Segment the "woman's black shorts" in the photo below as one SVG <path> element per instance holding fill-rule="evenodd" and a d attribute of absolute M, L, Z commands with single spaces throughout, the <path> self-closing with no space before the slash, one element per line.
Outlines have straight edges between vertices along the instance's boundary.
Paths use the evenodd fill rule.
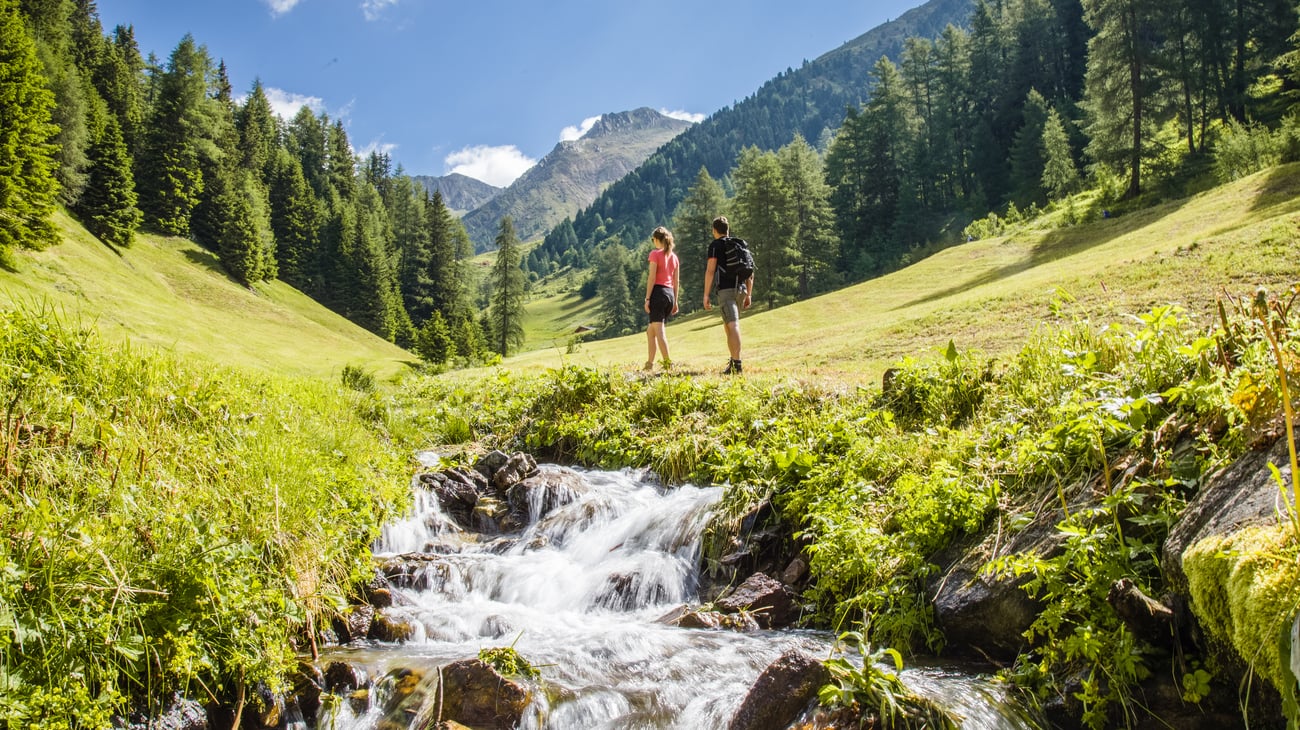
<path fill-rule="evenodd" d="M 649 304 L 649 322 L 665 322 L 674 309 L 675 299 L 673 290 L 665 286 L 655 285 L 652 289 Z"/>

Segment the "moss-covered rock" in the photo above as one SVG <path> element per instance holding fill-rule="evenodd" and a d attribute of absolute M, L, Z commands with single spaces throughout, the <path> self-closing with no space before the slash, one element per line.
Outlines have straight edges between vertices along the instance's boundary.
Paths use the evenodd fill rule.
<path fill-rule="evenodd" d="M 1300 720 L 1300 709 L 1297 705 L 1296 677 L 1290 671 L 1291 629 L 1300 605 L 1300 541 L 1291 526 L 1252 527 L 1224 536 L 1212 536 L 1197 543 L 1184 553 L 1183 566 L 1192 600 L 1192 607 L 1204 630 L 1211 638 L 1230 647 L 1238 657 L 1282 695 L 1285 713 L 1294 722 Z"/>

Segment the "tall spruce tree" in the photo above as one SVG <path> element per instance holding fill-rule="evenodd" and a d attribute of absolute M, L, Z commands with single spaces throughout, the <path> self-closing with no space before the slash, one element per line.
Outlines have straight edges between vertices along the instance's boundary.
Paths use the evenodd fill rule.
<path fill-rule="evenodd" d="M 793 246 L 797 253 L 797 294 L 800 299 L 835 288 L 841 281 L 835 266 L 839 258 L 839 245 L 834 233 L 834 215 L 829 202 L 830 190 L 826 183 L 822 161 L 814 149 L 799 134 L 795 139 L 776 153 L 786 186 L 789 191 L 791 208 L 789 213 L 793 226 Z"/>
<path fill-rule="evenodd" d="M 492 271 L 492 290 L 489 318 L 495 351 L 502 356 L 508 355 L 512 349 L 522 344 L 524 339 L 523 318 L 525 287 L 525 279 L 521 266 L 522 256 L 520 243 L 516 235 L 512 219 L 508 216 L 501 218 L 495 244 L 498 249 Z"/>
<path fill-rule="evenodd" d="M 1086 78 L 1084 106 L 1088 114 L 1087 132 L 1090 138 L 1087 151 L 1094 160 L 1127 174 L 1128 182 L 1126 198 L 1140 195 L 1144 162 L 1154 154 L 1153 138 L 1159 123 L 1161 110 L 1157 104 L 1159 85 L 1157 58 L 1159 0 L 1083 0 L 1085 19 L 1096 32 L 1089 44 L 1089 59 Z"/>
<path fill-rule="evenodd" d="M 632 283 L 628 275 L 628 269 L 634 258 L 629 250 L 622 246 L 618 239 L 612 239 L 596 252 L 595 274 L 602 326 L 602 335 L 613 337 L 629 334 L 638 326 L 638 310 L 631 292 Z"/>
<path fill-rule="evenodd" d="M 225 212 L 227 217 L 220 230 L 217 251 L 223 266 L 230 275 L 242 284 L 247 285 L 273 277 L 275 272 L 273 249 L 274 241 L 268 213 L 262 202 L 259 183 L 250 171 L 236 172 L 238 177 L 230 187 L 222 186 L 222 199 L 217 207 Z"/>
<path fill-rule="evenodd" d="M 56 152 L 53 141 L 58 131 L 50 121 L 55 98 L 47 87 L 34 41 L 28 32 L 15 0 L 0 0 L 0 110 L 0 170 L 0 252 L 15 246 L 37 248 L 56 242 L 56 231 L 50 220 L 58 192 Z"/>
<path fill-rule="evenodd" d="M 117 119 L 128 152 L 133 160 L 139 149 L 146 110 L 144 95 L 145 91 L 144 60 L 135 41 L 133 27 L 118 25 L 113 30 L 112 41 L 107 50 L 95 78 L 95 87 Z"/>
<path fill-rule="evenodd" d="M 186 235 L 190 232 L 191 215 L 200 198 L 204 184 L 200 155 L 208 120 L 207 78 L 211 65 L 206 49 L 196 44 L 192 36 L 186 35 L 172 52 L 166 69 L 157 78 L 155 95 L 135 173 L 146 225 L 166 234 Z"/>
<path fill-rule="evenodd" d="M 1049 112 L 1047 102 L 1036 89 L 1031 89 L 1025 101 L 1022 115 L 1023 121 L 1021 128 L 1017 130 L 1011 152 L 1013 201 L 1022 208 L 1045 202 L 1046 194 L 1042 184 L 1046 162 L 1046 154 L 1044 148 L 1044 134 Z"/>
<path fill-rule="evenodd" d="M 89 151 L 90 168 L 88 186 L 78 201 L 76 212 L 88 230 L 103 241 L 118 246 L 130 246 L 143 217 L 138 208 L 130 159 L 116 117 L 106 110 L 100 114 L 99 129 Z"/>
<path fill-rule="evenodd" d="M 742 151 L 734 176 L 737 188 L 732 225 L 735 234 L 748 241 L 756 262 L 755 287 L 759 299 L 771 307 L 793 301 L 798 293 L 798 274 L 802 264 L 800 250 L 796 247 L 794 237 L 797 227 L 792 196 L 775 153 L 759 151 L 755 146 Z"/>
<path fill-rule="evenodd" d="M 231 207 L 239 196 L 245 195 L 244 178 L 239 167 L 240 155 L 240 140 L 235 124 L 235 108 L 231 87 L 224 62 L 219 62 L 210 86 L 210 94 L 202 106 L 202 128 L 196 130 L 202 142 L 198 148 L 199 168 L 203 183 L 196 205 L 191 215 L 191 234 L 196 241 L 213 251 L 221 251 L 225 245 L 225 226 L 240 213 Z"/>
<path fill-rule="evenodd" d="M 675 247 L 681 266 L 679 274 L 682 278 L 683 291 L 698 291 L 701 283 L 699 278 L 706 269 L 707 264 L 706 257 L 709 244 L 712 240 L 712 222 L 717 216 L 726 214 L 727 199 L 721 185 L 709 175 L 707 168 L 701 166 L 693 184 L 675 211 L 672 223 Z M 680 313 L 687 314 L 700 308 L 700 301 L 698 297 L 684 295 L 678 303 Z M 697 277 L 693 281 L 686 277 Z"/>
<path fill-rule="evenodd" d="M 255 79 L 253 86 L 246 98 L 235 114 L 235 124 L 239 137 L 240 166 L 244 169 L 255 172 L 261 180 L 268 180 L 270 171 L 271 162 L 278 143 L 278 125 L 260 79 Z"/>
<path fill-rule="evenodd" d="M 304 293 L 316 295 L 321 278 L 318 240 L 323 212 L 304 176 L 299 160 L 285 149 L 277 148 L 274 152 L 270 165 L 268 196 L 271 226 L 276 244 L 276 256 L 280 278 Z"/>
<path fill-rule="evenodd" d="M 1042 176 L 1042 185 L 1051 199 L 1058 200 L 1074 192 L 1080 183 L 1078 171 L 1074 161 L 1068 135 L 1061 117 L 1054 108 L 1049 110 L 1047 119 L 1044 125 L 1042 142 L 1045 160 Z"/>

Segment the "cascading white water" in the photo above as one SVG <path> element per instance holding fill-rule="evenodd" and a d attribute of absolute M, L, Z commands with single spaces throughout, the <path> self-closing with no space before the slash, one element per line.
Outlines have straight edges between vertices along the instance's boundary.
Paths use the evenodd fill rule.
<path fill-rule="evenodd" d="M 668 490 L 645 482 L 630 472 L 581 472 L 585 488 L 566 496 L 572 500 L 543 516 L 541 503 L 530 505 L 531 523 L 521 534 L 486 540 L 463 532 L 441 512 L 437 498 L 416 485 L 416 510 L 410 517 L 387 526 L 376 554 L 439 553 L 422 567 L 421 590 L 405 589 L 398 605 L 387 610 L 418 625 L 414 642 L 347 651 L 346 661 L 368 665 L 378 676 L 395 668 L 431 668 L 477 655 L 481 649 L 511 645 L 540 671 L 547 691 L 538 694 L 521 727 L 531 730 L 725 728 L 758 675 L 783 652 L 795 648 L 818 657 L 830 654 L 831 636 L 811 631 L 732 632 L 683 629 L 654 622 L 673 607 L 696 600 L 701 535 L 722 490 L 685 486 Z M 998 708 L 986 683 L 938 671 L 908 670 L 909 682 L 958 711 L 970 728 L 1027 728 Z M 341 702 L 323 716 L 321 727 L 362 730 L 382 727 L 380 710 L 356 712 Z"/>

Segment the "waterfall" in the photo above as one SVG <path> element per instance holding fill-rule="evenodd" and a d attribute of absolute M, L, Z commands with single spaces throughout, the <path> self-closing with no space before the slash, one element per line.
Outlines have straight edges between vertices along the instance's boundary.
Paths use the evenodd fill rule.
<path fill-rule="evenodd" d="M 416 574 L 388 612 L 418 627 L 412 642 L 340 650 L 346 661 L 367 665 L 376 677 L 400 668 L 421 668 L 434 675 L 438 666 L 476 656 L 481 649 L 511 646 L 540 671 L 544 691 L 537 692 L 521 726 L 530 730 L 725 728 L 759 674 L 786 650 L 797 649 L 816 657 L 828 657 L 833 637 L 823 632 L 792 630 L 749 633 L 684 629 L 655 622 L 672 608 L 697 600 L 702 535 L 722 489 L 685 486 L 669 489 L 641 480 L 636 472 L 576 472 L 578 487 L 564 490 L 547 512 L 540 497 L 529 501 L 529 525 L 517 534 L 491 536 L 462 531 L 441 509 L 436 497 L 417 484 L 414 513 L 387 526 L 375 550 L 377 557 L 421 553 Z M 909 683 L 957 708 L 971 728 L 1027 728 L 996 710 L 990 683 L 937 670 L 908 670 Z M 373 698 L 368 709 L 337 703 L 320 726 L 349 730 L 388 728 Z M 377 684 L 375 694 L 394 691 Z M 561 468 L 543 466 L 544 474 Z"/>

